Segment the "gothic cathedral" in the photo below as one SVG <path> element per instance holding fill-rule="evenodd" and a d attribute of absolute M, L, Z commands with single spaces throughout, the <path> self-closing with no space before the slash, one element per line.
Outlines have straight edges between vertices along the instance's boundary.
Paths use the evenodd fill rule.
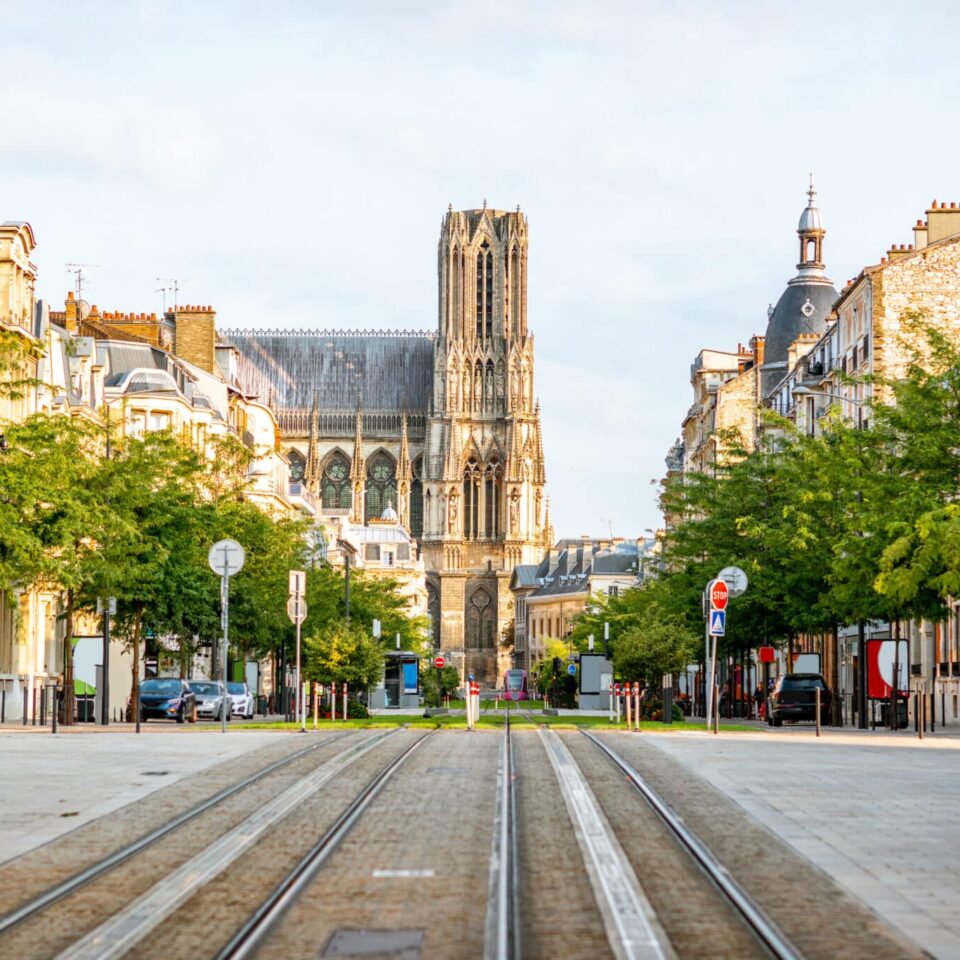
<path fill-rule="evenodd" d="M 240 386 L 274 408 L 294 477 L 317 497 L 321 521 L 347 517 L 354 523 L 371 522 L 392 509 L 418 542 L 424 559 L 435 645 L 443 652 L 463 656 L 465 672 L 491 685 L 511 666 L 512 598 L 508 585 L 514 565 L 538 563 L 553 537 L 544 491 L 545 475 L 539 407 L 533 396 L 534 344 L 527 325 L 528 224 L 522 213 L 484 208 L 445 214 L 438 249 L 439 315 L 437 332 L 269 331 L 225 330 L 225 338 L 239 353 Z"/>

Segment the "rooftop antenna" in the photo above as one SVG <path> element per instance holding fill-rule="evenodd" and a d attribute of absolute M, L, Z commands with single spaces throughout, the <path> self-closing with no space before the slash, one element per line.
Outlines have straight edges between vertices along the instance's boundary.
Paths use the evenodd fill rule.
<path fill-rule="evenodd" d="M 154 279 L 166 285 L 154 292 L 163 292 L 163 309 L 166 314 L 166 293 L 172 289 L 174 298 L 173 307 L 175 312 L 178 308 L 178 298 L 180 286 L 188 282 L 188 278 L 179 279 L 179 278 L 157 277 Z"/>
<path fill-rule="evenodd" d="M 612 518 L 601 518 L 601 522 L 604 522 L 608 524 L 609 536 L 611 540 L 613 539 Z"/>
<path fill-rule="evenodd" d="M 95 264 L 67 262 L 66 267 L 67 271 L 73 274 L 75 278 L 76 295 L 77 301 L 82 300 L 83 272 L 86 269 L 99 267 L 100 265 Z"/>

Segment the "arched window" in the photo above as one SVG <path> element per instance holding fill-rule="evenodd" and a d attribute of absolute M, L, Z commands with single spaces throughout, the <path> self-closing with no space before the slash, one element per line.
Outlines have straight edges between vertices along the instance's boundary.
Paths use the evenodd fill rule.
<path fill-rule="evenodd" d="M 476 461 L 472 459 L 465 465 L 463 483 L 463 501 L 464 515 L 463 520 L 464 538 L 469 539 L 477 539 L 479 535 L 480 522 L 479 511 L 479 500 L 481 473 Z"/>
<path fill-rule="evenodd" d="M 492 336 L 493 298 L 493 258 L 488 241 L 484 240 L 477 255 L 476 262 L 476 339 L 481 339 Z"/>
<path fill-rule="evenodd" d="M 459 250 L 454 249 L 450 259 L 449 266 L 451 276 L 450 281 L 450 297 L 449 324 L 451 335 L 455 338 L 460 335 L 461 269 L 462 260 Z"/>
<path fill-rule="evenodd" d="M 502 500 L 502 471 L 498 461 L 493 460 L 486 467 L 484 478 L 484 536 L 491 539 L 498 539 L 502 534 L 502 517 L 503 513 Z"/>
<path fill-rule="evenodd" d="M 334 453 L 327 461 L 323 469 L 321 485 L 322 506 L 326 509 L 341 508 L 349 509 L 352 504 L 352 492 L 349 477 L 349 464 L 345 456 L 339 453 Z"/>
<path fill-rule="evenodd" d="M 419 456 L 412 465 L 413 473 L 413 479 L 411 484 L 410 501 L 410 523 L 412 536 L 419 541 L 422 536 L 423 530 L 424 509 L 422 475 L 423 459 Z"/>
<path fill-rule="evenodd" d="M 306 464 L 304 456 L 297 449 L 291 449 L 287 455 L 290 471 L 290 478 L 292 482 L 301 482 L 304 480 Z"/>
<path fill-rule="evenodd" d="M 369 460 L 367 470 L 365 523 L 372 519 L 379 519 L 388 505 L 397 506 L 397 487 L 395 462 L 389 455 L 381 451 Z"/>
<path fill-rule="evenodd" d="M 493 280 L 493 260 L 492 251 L 488 251 L 486 255 L 485 266 L 485 334 L 487 338 L 491 338 L 493 334 L 493 305 L 494 301 Z"/>
<path fill-rule="evenodd" d="M 481 650 L 494 649 L 495 606 L 489 592 L 484 587 L 478 587 L 472 594 L 467 605 L 466 622 L 466 645 L 468 649 Z"/>

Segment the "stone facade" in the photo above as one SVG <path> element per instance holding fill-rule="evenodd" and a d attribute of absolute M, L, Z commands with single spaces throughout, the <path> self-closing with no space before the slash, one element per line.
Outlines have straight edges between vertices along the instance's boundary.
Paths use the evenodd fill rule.
<path fill-rule="evenodd" d="M 465 671 L 492 685 L 511 663 L 513 604 L 508 581 L 515 564 L 537 560 L 551 540 L 539 408 L 533 395 L 534 342 L 527 325 L 527 282 L 528 224 L 522 213 L 484 208 L 447 212 L 442 222 L 438 253 L 438 332 L 270 331 L 224 331 L 224 339 L 239 351 L 239 380 L 248 394 L 260 396 L 276 413 L 293 475 L 318 501 L 328 524 L 347 517 L 352 524 L 372 523 L 390 508 L 418 542 L 425 564 L 429 607 L 436 648 L 463 660 Z"/>

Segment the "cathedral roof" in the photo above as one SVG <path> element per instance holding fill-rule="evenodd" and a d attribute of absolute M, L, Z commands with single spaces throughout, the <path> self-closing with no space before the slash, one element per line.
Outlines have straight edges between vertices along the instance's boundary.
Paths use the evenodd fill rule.
<path fill-rule="evenodd" d="M 310 407 L 315 399 L 321 410 L 355 410 L 359 398 L 366 410 L 400 410 L 405 406 L 413 413 L 427 411 L 432 390 L 433 336 L 426 332 L 226 330 L 222 338 L 239 350 L 238 381 L 246 392 L 257 396 L 277 409 Z"/>

